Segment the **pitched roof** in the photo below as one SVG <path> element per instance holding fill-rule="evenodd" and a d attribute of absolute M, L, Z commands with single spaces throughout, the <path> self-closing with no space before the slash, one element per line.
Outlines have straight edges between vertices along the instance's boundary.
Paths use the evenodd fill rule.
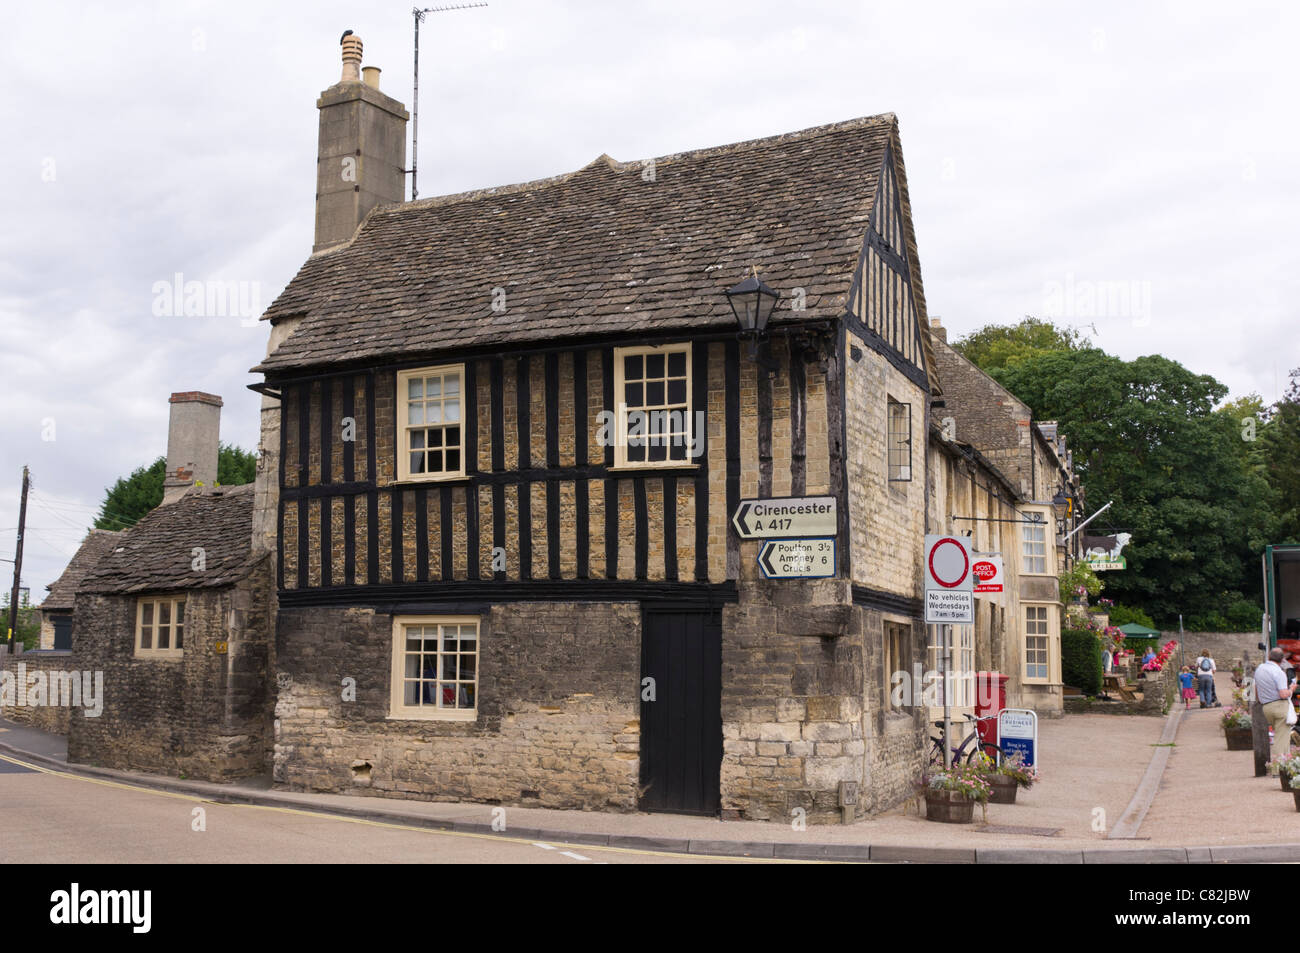
<path fill-rule="evenodd" d="M 501 346 L 593 335 L 735 327 L 723 292 L 756 265 L 765 281 L 784 295 L 772 323 L 839 317 L 844 312 L 863 243 L 886 147 L 898 142 L 896 116 L 886 113 L 763 139 L 636 162 L 620 163 L 603 156 L 577 172 L 535 182 L 378 207 L 370 212 L 350 241 L 311 256 L 264 315 L 272 321 L 299 316 L 303 321 L 255 371 L 283 372 L 306 367 L 481 346 Z M 789 311 L 791 290 L 805 288 L 807 311 Z M 495 288 L 505 291 L 505 312 L 492 311 Z"/>
<path fill-rule="evenodd" d="M 80 592 L 119 593 L 217 587 L 232 584 L 244 575 L 250 565 L 254 488 L 252 484 L 237 487 L 191 491 L 177 501 L 156 507 L 129 529 L 120 534 L 119 540 L 88 575 L 81 586 Z M 203 548 L 203 570 L 194 570 L 195 548 Z"/>
<path fill-rule="evenodd" d="M 122 534 L 117 531 L 91 529 L 61 575 L 47 587 L 48 592 L 40 607 L 44 610 L 73 609 L 75 597 L 86 576 L 112 547 Z"/>

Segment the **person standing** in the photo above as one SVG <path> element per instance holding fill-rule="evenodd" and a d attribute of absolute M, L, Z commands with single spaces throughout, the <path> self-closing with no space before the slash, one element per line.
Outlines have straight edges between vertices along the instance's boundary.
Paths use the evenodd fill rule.
<path fill-rule="evenodd" d="M 1268 654 L 1268 659 L 1257 667 L 1255 674 L 1256 703 L 1260 705 L 1266 720 L 1273 729 L 1272 761 L 1278 763 L 1288 755 L 1290 748 L 1290 727 L 1287 723 L 1287 713 L 1292 704 L 1290 700 L 1293 690 L 1279 663 L 1286 657 L 1282 648 L 1274 647 Z"/>
<path fill-rule="evenodd" d="M 1198 692 L 1200 699 L 1200 708 L 1213 707 L 1217 700 L 1214 688 L 1214 674 L 1216 670 L 1215 664 L 1207 649 L 1203 651 L 1197 661 Z"/>
<path fill-rule="evenodd" d="M 1186 708 L 1190 710 L 1190 701 L 1197 697 L 1197 692 L 1193 685 L 1194 677 L 1190 666 L 1184 666 L 1180 673 L 1179 678 L 1182 696 L 1185 702 Z"/>

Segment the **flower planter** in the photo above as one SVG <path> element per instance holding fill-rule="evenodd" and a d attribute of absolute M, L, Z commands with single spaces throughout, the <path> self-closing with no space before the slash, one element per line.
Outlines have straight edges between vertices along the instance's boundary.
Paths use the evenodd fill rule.
<path fill-rule="evenodd" d="M 1282 791 L 1291 792 L 1293 791 L 1290 781 L 1290 774 L 1284 770 L 1279 770 L 1279 776 L 1281 783 Z"/>
<path fill-rule="evenodd" d="M 1297 811 L 1300 812 L 1300 790 L 1294 789 L 1293 788 L 1292 792 L 1294 798 Z"/>
<path fill-rule="evenodd" d="M 1253 750 L 1252 730 L 1249 726 L 1245 728 L 1225 728 L 1224 733 L 1228 750 L 1238 751 Z"/>
<path fill-rule="evenodd" d="M 958 791 L 932 790 L 925 793 L 927 819 L 947 823 L 972 823 L 975 801 Z"/>
<path fill-rule="evenodd" d="M 1015 779 L 1001 774 L 993 774 L 984 776 L 991 788 L 991 793 L 989 799 L 990 803 L 1009 804 L 1014 804 L 1019 786 Z"/>

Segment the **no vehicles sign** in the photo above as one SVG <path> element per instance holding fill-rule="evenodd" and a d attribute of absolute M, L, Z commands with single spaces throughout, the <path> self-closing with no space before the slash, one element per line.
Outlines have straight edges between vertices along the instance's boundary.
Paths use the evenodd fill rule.
<path fill-rule="evenodd" d="M 974 598 L 973 594 L 975 575 L 970 551 L 963 538 L 946 535 L 926 535 L 924 550 L 925 582 L 925 622 L 933 624 L 972 624 L 974 620 Z"/>

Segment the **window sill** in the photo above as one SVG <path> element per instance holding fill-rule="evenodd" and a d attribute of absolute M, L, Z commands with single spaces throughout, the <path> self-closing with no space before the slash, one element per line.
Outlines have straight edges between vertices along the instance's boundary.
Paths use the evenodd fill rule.
<path fill-rule="evenodd" d="M 451 475 L 432 477 L 409 477 L 392 480 L 387 486 L 415 486 L 435 484 L 459 484 L 471 482 L 472 478 L 469 474 L 455 474 Z"/>
<path fill-rule="evenodd" d="M 430 712 L 403 711 L 387 715 L 385 720 L 392 721 L 446 722 L 451 723 L 471 723 L 477 721 L 478 715 L 477 710 L 435 710 Z"/>
<path fill-rule="evenodd" d="M 699 464 L 673 462 L 669 463 L 637 464 L 618 465 L 607 468 L 607 473 L 628 473 L 668 471 L 695 471 L 701 469 Z"/>
<path fill-rule="evenodd" d="M 177 662 L 182 661 L 184 657 L 183 653 L 175 654 L 141 653 L 134 652 L 133 658 L 139 660 L 173 662 Z"/>

